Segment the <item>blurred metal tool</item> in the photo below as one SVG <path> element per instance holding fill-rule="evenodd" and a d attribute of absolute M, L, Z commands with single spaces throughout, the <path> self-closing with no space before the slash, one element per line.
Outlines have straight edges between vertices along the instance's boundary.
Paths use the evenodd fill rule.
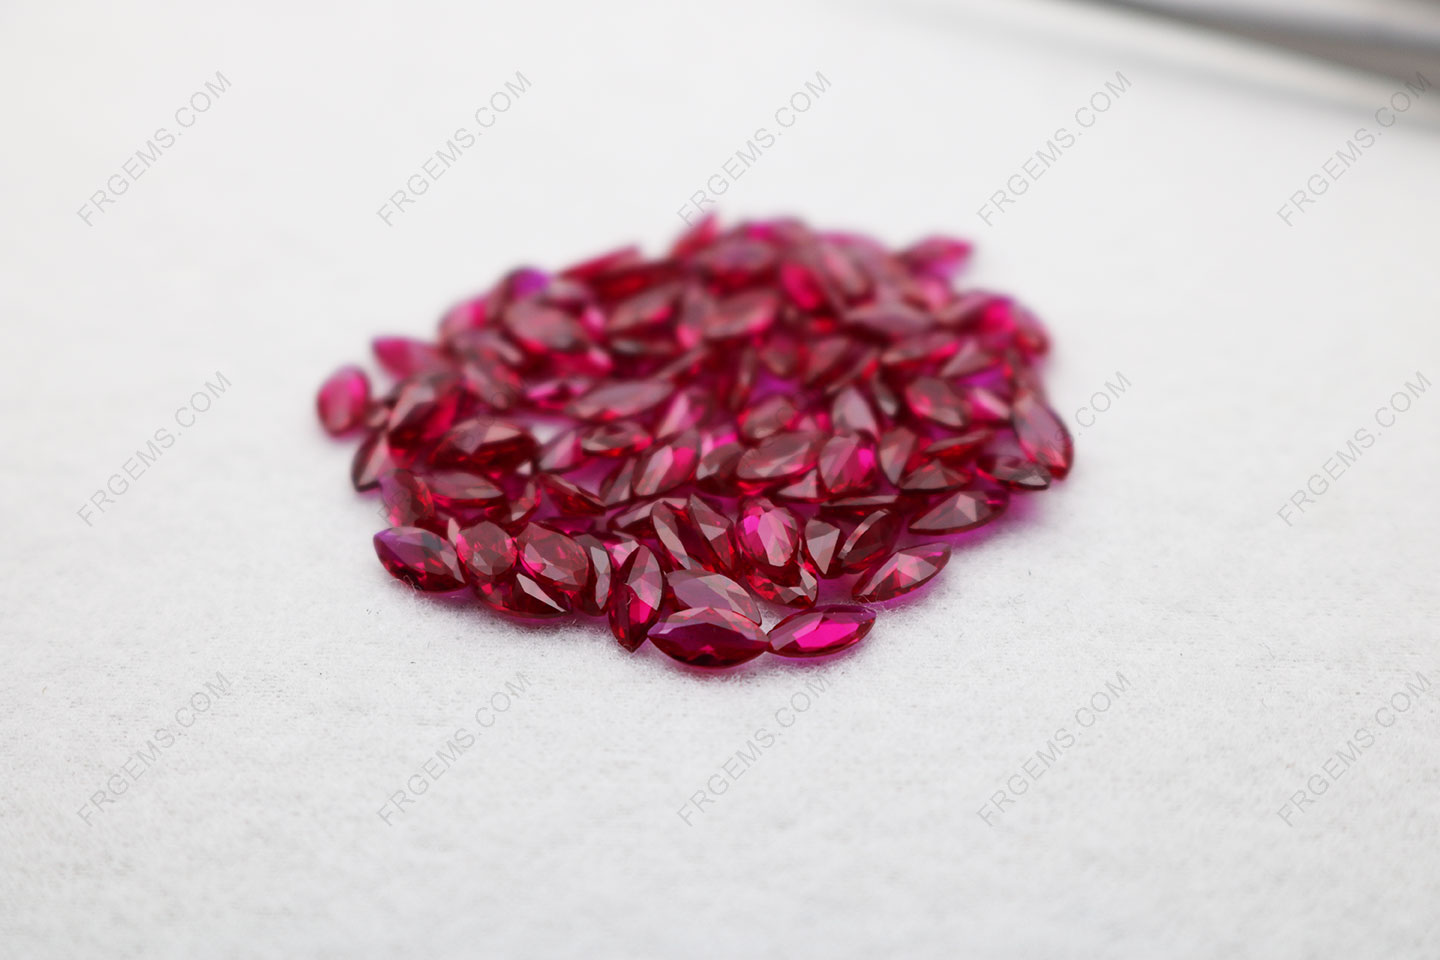
<path fill-rule="evenodd" d="M 1153 15 L 1283 47 L 1299 53 L 1395 79 L 1414 80 L 1418 72 L 1430 83 L 1440 82 L 1440 32 L 1420 26 L 1393 25 L 1370 20 L 1299 17 L 1254 12 L 1233 7 L 1218 7 L 1133 0 L 1086 0 L 1096 5 Z"/>

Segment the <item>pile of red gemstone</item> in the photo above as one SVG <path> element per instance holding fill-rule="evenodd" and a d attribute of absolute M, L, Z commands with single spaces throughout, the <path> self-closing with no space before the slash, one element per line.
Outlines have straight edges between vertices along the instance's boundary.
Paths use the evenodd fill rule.
<path fill-rule="evenodd" d="M 1042 490 L 1071 467 L 1071 437 L 1047 405 L 1032 363 L 1047 351 L 1047 336 L 1033 315 L 1005 296 L 952 289 L 951 277 L 969 257 L 965 242 L 935 237 L 894 253 L 860 235 L 815 232 L 795 220 L 749 223 L 725 232 L 711 219 L 689 231 L 659 260 L 629 247 L 551 274 L 523 268 L 443 316 L 436 343 L 392 337 L 374 341 L 378 363 L 399 382 L 374 400 L 364 372 L 348 366 L 328 379 L 318 397 L 320 420 L 332 435 L 365 430 L 351 473 L 356 490 L 379 488 L 390 527 L 373 538 L 381 562 L 391 574 L 424 592 L 469 590 L 501 613 L 521 617 L 606 616 L 618 643 L 632 652 L 648 638 L 667 655 L 696 666 L 731 666 L 768 652 L 788 657 L 818 657 L 845 649 L 869 632 L 875 613 L 859 603 L 817 603 L 823 590 L 845 589 L 862 604 L 889 600 L 925 584 L 947 563 L 952 545 L 941 538 L 988 524 L 1003 512 L 1012 492 Z M 801 610 L 763 631 L 759 600 Z"/>

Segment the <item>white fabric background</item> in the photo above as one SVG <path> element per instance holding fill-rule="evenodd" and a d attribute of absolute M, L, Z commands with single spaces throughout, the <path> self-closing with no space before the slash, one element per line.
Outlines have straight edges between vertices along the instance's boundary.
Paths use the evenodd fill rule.
<path fill-rule="evenodd" d="M 1438 694 L 1429 689 L 1290 827 L 1276 813 L 1417 671 L 1436 680 L 1438 353 L 1437 87 L 1289 228 L 1274 213 L 1396 88 L 1241 44 L 1062 4 L 722 4 L 131 5 L 11 3 L 0 17 L 4 285 L 0 288 L 5 670 L 0 675 L 0 956 L 996 957 L 1433 957 L 1440 924 Z M 1122 372 L 1131 386 L 1078 437 L 1074 475 L 957 557 L 925 600 L 888 613 L 854 655 L 812 668 L 771 659 L 702 679 L 649 650 L 629 657 L 591 625 L 520 630 L 472 610 L 414 601 L 373 559 L 374 505 L 348 488 L 349 446 L 327 442 L 312 418 L 314 387 L 380 332 L 427 334 L 443 305 L 523 261 L 552 267 L 634 238 L 656 249 L 680 228 L 675 210 L 817 70 L 833 85 L 724 198 L 730 218 L 791 212 L 901 242 L 938 229 L 978 241 L 972 281 L 1021 294 L 1050 324 L 1057 344 L 1048 379 L 1067 417 Z M 517 69 L 534 85 L 417 205 L 387 229 L 374 212 Z M 93 227 L 73 211 L 217 69 L 233 86 Z M 1133 87 L 1022 199 L 987 229 L 975 209 L 1119 70 Z M 92 527 L 75 512 L 217 370 L 233 385 Z M 1290 527 L 1275 512 L 1418 370 L 1433 387 Z M 508 711 L 392 826 L 376 811 L 517 672 L 530 682 Z M 1130 683 L 1106 713 L 991 826 L 976 811 L 1120 671 Z M 691 826 L 676 811 L 810 680 L 829 689 Z M 116 802 L 84 819 L 79 809 L 219 671 L 232 685 Z"/>

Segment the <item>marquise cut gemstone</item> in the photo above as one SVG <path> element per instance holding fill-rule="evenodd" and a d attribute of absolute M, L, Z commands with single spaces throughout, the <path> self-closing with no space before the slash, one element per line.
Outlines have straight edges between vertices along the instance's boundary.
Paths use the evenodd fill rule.
<path fill-rule="evenodd" d="M 453 546 L 436 533 L 416 527 L 394 527 L 375 534 L 373 540 L 375 550 L 382 564 L 391 575 L 419 590 L 427 592 L 450 592 L 465 587 L 465 577 L 458 557 Z"/>
<path fill-rule="evenodd" d="M 858 581 L 853 590 L 854 599 L 864 602 L 881 602 L 895 598 L 918 588 L 937 575 L 949 560 L 951 549 L 947 543 L 929 543 L 905 548 L 895 552 Z"/>
<path fill-rule="evenodd" d="M 613 635 L 624 648 L 632 652 L 644 642 L 652 626 L 659 618 L 664 599 L 665 575 L 658 558 L 648 547 L 640 545 L 631 554 L 615 578 L 610 609 L 610 624 Z"/>
<path fill-rule="evenodd" d="M 331 435 L 340 436 L 362 425 L 370 400 L 370 383 L 364 372 L 356 366 L 346 366 L 334 373 L 322 386 L 317 397 L 317 411 L 323 427 Z"/>
<path fill-rule="evenodd" d="M 771 652 L 785 657 L 804 658 L 827 656 L 851 647 L 869 633 L 875 621 L 875 612 L 862 606 L 850 604 L 832 604 L 795 614 L 774 625 L 768 635 Z"/>
<path fill-rule="evenodd" d="M 713 668 L 735 666 L 753 659 L 768 650 L 768 642 L 758 624 L 731 610 L 710 608 L 682 609 L 670 614 L 649 630 L 649 639 L 662 653 L 691 666 Z"/>

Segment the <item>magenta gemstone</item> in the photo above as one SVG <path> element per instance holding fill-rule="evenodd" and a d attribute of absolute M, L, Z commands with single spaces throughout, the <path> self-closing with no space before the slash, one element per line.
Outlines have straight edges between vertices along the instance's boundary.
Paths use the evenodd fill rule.
<path fill-rule="evenodd" d="M 946 497 L 923 515 L 911 521 L 909 528 L 911 532 L 929 535 L 958 533 L 979 527 L 991 521 L 1003 513 L 1008 503 L 1008 498 L 1003 491 L 961 490 Z"/>
<path fill-rule="evenodd" d="M 566 599 L 559 591 L 544 585 L 523 572 L 498 579 L 476 583 L 476 592 L 487 605 L 505 615 L 522 619 L 549 619 L 566 615 L 570 611 Z"/>
<path fill-rule="evenodd" d="M 517 551 L 514 539 L 501 527 L 489 520 L 470 526 L 456 529 L 451 537 L 461 561 L 477 580 L 489 580 L 504 576 L 514 569 L 517 558 Z"/>
<path fill-rule="evenodd" d="M 750 498 L 741 504 L 740 519 L 736 529 L 737 541 L 741 551 L 753 564 L 768 573 L 786 576 L 795 566 L 800 539 L 800 529 L 796 517 L 788 510 L 764 498 Z"/>
<path fill-rule="evenodd" d="M 384 506 L 386 517 L 392 526 L 430 526 L 435 518 L 435 502 L 430 490 L 424 481 L 408 470 L 398 470 L 382 476 L 379 481 L 382 502 Z"/>
<path fill-rule="evenodd" d="M 820 657 L 836 653 L 854 645 L 869 633 L 875 621 L 875 613 L 868 608 L 851 604 L 832 604 L 795 614 L 774 625 L 768 635 L 771 652 L 785 657 L 796 658 Z"/>
<path fill-rule="evenodd" d="M 433 532 L 415 527 L 396 527 L 376 533 L 373 539 L 375 550 L 382 564 L 391 575 L 419 590 L 427 592 L 449 592 L 465 587 L 465 577 L 454 547 L 442 537 Z"/>
<path fill-rule="evenodd" d="M 853 591 L 854 598 L 862 602 L 883 602 L 917 589 L 938 574 L 948 561 L 951 553 L 950 545 L 942 543 L 929 543 L 908 547 L 897 551 L 875 567 L 857 582 Z"/>
<path fill-rule="evenodd" d="M 1063 478 L 1069 471 L 1073 458 L 1073 442 L 1067 428 L 1037 394 L 1027 391 L 1016 396 L 1012 409 L 1012 421 L 1016 436 L 1025 455 L 1031 460 L 1044 466 L 1055 478 Z"/>
<path fill-rule="evenodd" d="M 555 588 L 565 594 L 576 595 L 585 587 L 590 572 L 587 551 L 572 538 L 560 532 L 533 522 L 526 525 L 516 540 L 520 566 L 542 584 Z"/>
<path fill-rule="evenodd" d="M 838 561 L 846 572 L 858 571 L 872 564 L 892 548 L 902 529 L 901 517 L 889 510 L 881 509 L 863 518 L 846 539 L 840 550 Z"/>
<path fill-rule="evenodd" d="M 648 630 L 651 642 L 666 655 L 691 666 L 711 668 L 735 666 L 753 659 L 768 650 L 768 641 L 758 625 L 732 610 L 708 608 L 693 608 L 671 613 Z"/>
<path fill-rule="evenodd" d="M 762 615 L 759 605 L 743 586 L 723 574 L 682 570 L 671 573 L 666 579 L 666 586 L 677 607 L 682 609 L 707 607 L 730 610 L 757 624 L 761 623 Z"/>
<path fill-rule="evenodd" d="M 613 635 L 624 648 L 632 652 L 643 643 L 651 627 L 659 618 L 664 599 L 665 575 L 658 558 L 649 548 L 642 545 L 637 547 L 625 562 L 614 581 L 609 621 Z"/>
<path fill-rule="evenodd" d="M 758 482 L 781 480 L 797 476 L 815 466 L 819 438 L 810 433 L 791 432 L 774 435 L 763 440 L 755 447 L 747 450 L 741 455 L 735 469 L 735 474 L 741 481 Z"/>
<path fill-rule="evenodd" d="M 842 434 L 831 437 L 821 449 L 818 459 L 819 478 L 824 487 L 831 495 L 838 496 L 854 495 L 868 491 L 874 487 L 876 480 L 877 457 L 873 443 L 865 436 L 857 434 Z"/>
<path fill-rule="evenodd" d="M 335 372 L 322 386 L 317 397 L 317 412 L 323 428 L 332 435 L 340 436 L 362 425 L 370 400 L 370 383 L 364 372 L 355 366 L 346 366 Z"/>

